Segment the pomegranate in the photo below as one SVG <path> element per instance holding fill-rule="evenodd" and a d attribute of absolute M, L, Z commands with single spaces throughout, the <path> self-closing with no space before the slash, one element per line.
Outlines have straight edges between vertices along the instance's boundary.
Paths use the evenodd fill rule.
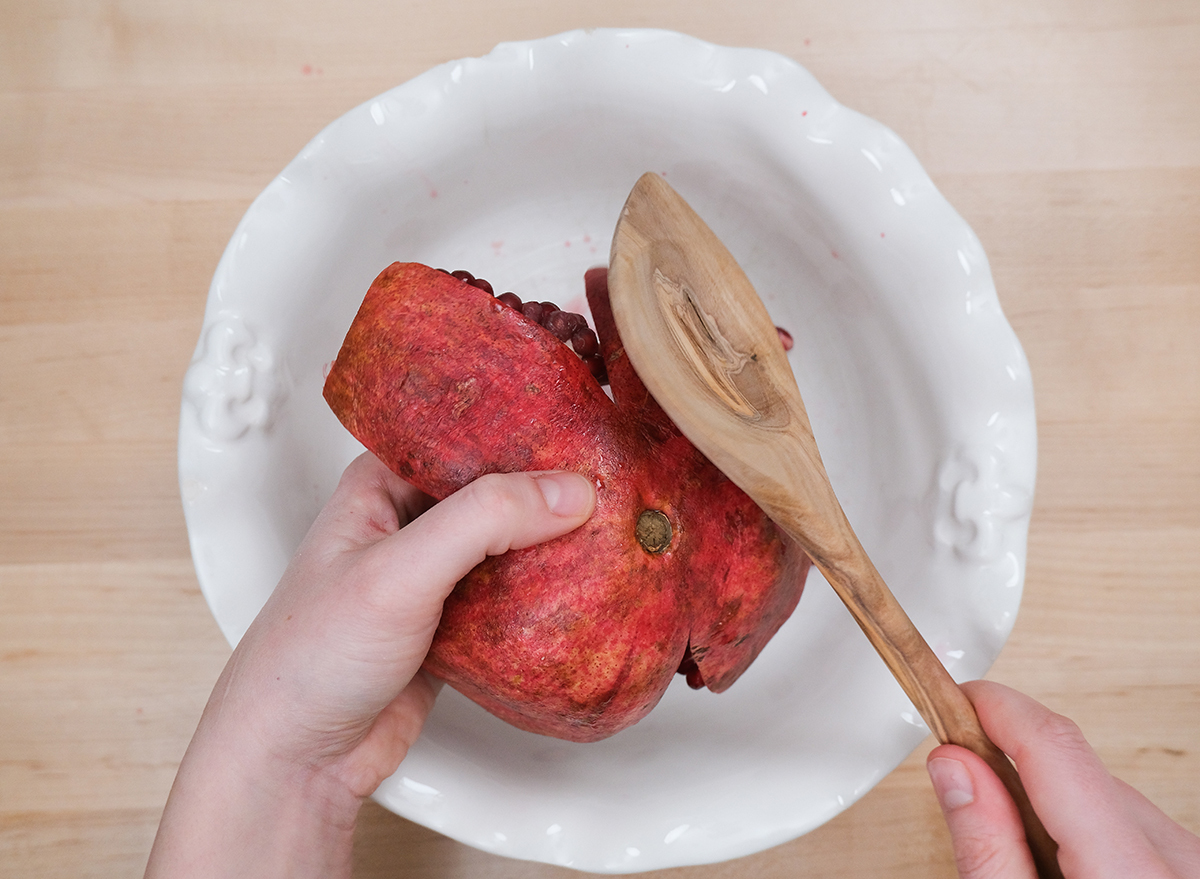
<path fill-rule="evenodd" d="M 447 601 L 425 668 L 488 710 L 520 728 L 573 741 L 599 741 L 640 720 L 658 703 L 676 671 L 693 687 L 722 692 L 740 676 L 797 606 L 810 561 L 756 506 L 682 435 L 640 382 L 621 346 L 608 301 L 605 269 L 591 269 L 584 278 L 595 333 L 581 316 L 505 293 L 495 298 L 487 281 L 411 263 L 394 263 L 371 286 L 328 376 L 323 395 L 346 428 L 398 475 L 439 500 L 486 472 L 568 468 L 588 475 L 597 485 L 596 513 L 580 529 L 553 541 L 485 560 L 457 585 Z M 600 384 L 611 384 L 611 400 Z"/>

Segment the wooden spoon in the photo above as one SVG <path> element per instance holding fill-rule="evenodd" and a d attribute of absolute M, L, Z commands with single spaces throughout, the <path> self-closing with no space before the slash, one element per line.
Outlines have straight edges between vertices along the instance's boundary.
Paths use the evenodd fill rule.
<path fill-rule="evenodd" d="M 987 737 L 969 700 L 934 654 L 880 576 L 853 531 L 828 480 L 795 378 L 765 307 L 732 255 L 687 203 L 657 174 L 644 174 L 630 194 L 614 233 L 608 281 L 615 320 L 627 353 L 640 378 L 685 436 L 805 549 L 857 621 L 939 741 L 961 745 L 981 756 L 1002 780 L 1017 804 L 1041 878 L 1060 877 L 1055 844 L 1035 813 L 1012 762 Z"/>

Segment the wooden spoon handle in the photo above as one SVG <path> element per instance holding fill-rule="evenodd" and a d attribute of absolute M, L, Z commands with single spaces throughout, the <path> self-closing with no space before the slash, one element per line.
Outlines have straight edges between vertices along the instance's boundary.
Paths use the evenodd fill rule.
<path fill-rule="evenodd" d="M 934 653 L 883 580 L 847 522 L 840 531 L 850 543 L 835 554 L 809 551 L 814 561 L 886 663 L 939 742 L 960 745 L 979 755 L 1001 779 L 1017 806 L 1040 879 L 1063 879 L 1057 858 L 1057 846 L 1035 812 L 1013 762 L 988 738 L 969 699 Z M 810 542 L 801 538 L 804 529 L 777 518 L 776 522 L 803 545 Z M 787 511 L 770 510 L 770 515 L 787 518 Z M 836 512 L 844 518 L 839 505 Z"/>

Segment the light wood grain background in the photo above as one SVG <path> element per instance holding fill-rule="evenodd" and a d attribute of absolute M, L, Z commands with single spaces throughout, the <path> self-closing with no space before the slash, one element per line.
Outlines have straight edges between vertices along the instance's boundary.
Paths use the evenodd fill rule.
<path fill-rule="evenodd" d="M 1039 475 L 1024 605 L 1011 640 L 991 674 L 1077 719 L 1110 767 L 1191 830 L 1200 832 L 1200 6 L 1192 0 L 742 0 L 738 4 L 690 0 L 383 2 L 0 0 L 0 875 L 43 879 L 140 875 L 172 776 L 228 650 L 206 608 L 191 567 L 174 466 L 181 382 L 197 338 L 209 280 L 226 242 L 252 199 L 323 125 L 363 101 L 447 59 L 484 54 L 498 41 L 539 37 L 580 26 L 649 26 L 671 28 L 719 43 L 775 49 L 805 64 L 838 99 L 897 130 L 985 243 L 1003 304 L 1031 360 L 1039 414 Z M 927 744 L 853 808 L 806 837 L 737 862 L 649 874 L 660 877 L 953 877 L 947 836 L 922 767 Z M 578 873 L 479 853 L 371 806 L 364 813 L 357 849 L 359 877 L 566 879 Z"/>

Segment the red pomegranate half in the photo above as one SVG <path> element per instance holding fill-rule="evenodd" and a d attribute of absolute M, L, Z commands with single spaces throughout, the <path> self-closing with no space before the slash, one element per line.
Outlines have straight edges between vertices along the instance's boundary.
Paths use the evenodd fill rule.
<path fill-rule="evenodd" d="M 597 486 L 596 513 L 580 529 L 553 541 L 488 559 L 458 583 L 448 600 L 425 667 L 489 711 L 524 730 L 581 742 L 601 740 L 639 721 L 657 704 L 677 671 L 694 687 L 722 692 L 742 674 L 798 604 L 810 561 L 754 504 L 686 439 L 646 391 L 625 355 L 609 306 L 605 269 L 590 270 L 584 278 L 596 334 L 547 303 L 522 303 L 513 293 L 494 297 L 486 282 L 413 263 L 394 263 L 373 282 L 328 376 L 323 395 L 346 428 L 398 475 L 438 500 L 485 473 L 564 468 L 586 474 Z M 600 383 L 609 380 L 611 400 Z"/>

